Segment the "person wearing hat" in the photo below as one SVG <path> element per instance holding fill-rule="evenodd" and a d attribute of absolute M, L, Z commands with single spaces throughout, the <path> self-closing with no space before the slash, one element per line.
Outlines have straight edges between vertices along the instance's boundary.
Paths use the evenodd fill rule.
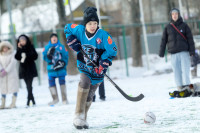
<path fill-rule="evenodd" d="M 172 67 L 174 74 L 175 82 L 178 90 L 181 91 L 184 87 L 189 85 L 191 84 L 190 79 L 190 68 L 191 64 L 190 60 L 190 56 L 193 56 L 195 53 L 195 47 L 194 43 L 193 36 L 189 27 L 183 20 L 180 14 L 180 12 L 177 8 L 173 8 L 170 12 L 170 16 L 171 20 L 169 24 L 167 25 L 166 26 L 163 32 L 160 48 L 159 55 L 160 57 L 164 57 L 164 55 L 166 47 L 167 45 L 168 51 L 171 55 L 171 61 Z"/>
<path fill-rule="evenodd" d="M 38 57 L 38 55 L 28 36 L 24 35 L 20 35 L 17 40 L 17 48 L 16 52 L 15 57 L 20 63 L 19 68 L 19 77 L 20 79 L 24 79 L 27 89 L 28 93 L 27 102 L 27 107 L 31 106 L 30 105 L 31 100 L 32 102 L 33 103 L 31 104 L 36 105 L 35 100 L 33 94 L 33 88 L 32 86 L 33 78 L 38 76 L 37 70 L 36 67 L 35 61 Z"/>
<path fill-rule="evenodd" d="M 0 91 L 2 95 L 1 100 L 1 104 L 0 109 L 5 109 L 6 98 L 7 94 L 13 94 L 12 99 L 12 101 L 9 107 L 10 108 L 15 108 L 16 106 L 17 95 L 19 90 L 19 79 L 16 66 L 17 64 L 17 60 L 16 62 L 14 55 L 15 57 L 14 47 L 9 43 L 11 42 L 3 41 L 0 44 Z"/>
<path fill-rule="evenodd" d="M 65 48 L 64 45 L 62 45 L 58 39 L 57 34 L 53 33 L 50 35 L 50 39 L 49 43 L 45 46 L 43 53 L 43 58 L 47 63 L 47 67 L 49 83 L 49 88 L 53 101 L 49 102 L 48 105 L 51 106 L 57 104 L 59 101 L 55 79 L 58 78 L 59 80 L 60 87 L 62 96 L 62 100 L 63 104 L 67 104 L 68 102 L 66 91 L 65 78 L 65 77 L 67 74 L 67 69 L 66 69 L 68 62 L 68 52 Z"/>
<path fill-rule="evenodd" d="M 77 66 L 80 72 L 80 81 L 78 85 L 77 99 L 76 103 L 75 116 L 73 122 L 74 126 L 78 129 L 89 128 L 89 124 L 87 122 L 87 113 L 91 105 L 93 97 L 97 88 L 104 78 L 104 74 L 112 63 L 112 59 L 116 56 L 117 52 L 117 48 L 110 34 L 103 30 L 98 27 L 99 21 L 97 14 L 97 9 L 93 7 L 88 7 L 84 12 L 83 20 L 80 25 L 74 24 L 67 24 L 64 29 L 65 34 L 67 39 L 67 45 L 72 49 L 77 52 Z M 82 49 L 89 57 L 92 61 L 96 63 L 99 67 L 97 68 L 81 53 L 80 49 Z"/>

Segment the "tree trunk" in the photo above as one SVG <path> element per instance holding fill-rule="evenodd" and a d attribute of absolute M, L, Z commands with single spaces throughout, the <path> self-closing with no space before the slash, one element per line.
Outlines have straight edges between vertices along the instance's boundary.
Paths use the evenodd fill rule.
<path fill-rule="evenodd" d="M 59 23 L 58 27 L 61 28 L 63 28 L 67 22 L 67 19 L 65 13 L 65 7 L 63 1 L 64 0 L 56 0 L 57 10 L 59 17 Z"/>
<path fill-rule="evenodd" d="M 132 53 L 133 51 L 132 56 L 132 66 L 133 66 L 137 67 L 142 66 L 142 53 L 141 42 L 140 38 L 141 32 L 141 27 L 136 27 L 132 28 L 132 29 L 130 33 L 132 40 Z"/>
<path fill-rule="evenodd" d="M 142 66 L 142 49 L 141 45 L 142 46 L 140 38 L 141 32 L 141 28 L 140 26 L 138 27 L 133 27 L 133 30 L 131 30 L 132 46 L 132 52 L 133 50 L 132 59 L 132 66 L 136 66 L 137 67 Z M 134 23 L 138 23 L 139 25 L 140 21 L 140 13 L 139 4 L 139 0 L 131 0 L 130 3 L 131 7 L 135 7 L 130 9 L 132 9 L 132 13 L 131 18 L 132 16 L 132 22 Z"/>
<path fill-rule="evenodd" d="M 122 18 L 123 24 L 127 24 L 140 23 L 140 18 L 139 5 L 139 1 L 137 0 L 123 0 L 121 1 L 122 13 Z M 131 38 L 132 42 L 132 59 L 133 61 L 132 66 L 142 66 L 142 57 L 141 59 L 142 53 L 140 37 L 141 29 L 140 27 L 128 27 L 126 31 L 126 33 L 130 33 Z"/>
<path fill-rule="evenodd" d="M 74 18 L 73 13 L 71 9 L 71 2 L 72 1 L 68 0 L 69 7 L 71 15 L 70 14 L 71 18 L 71 23 L 74 23 Z"/>
<path fill-rule="evenodd" d="M 67 71 L 69 75 L 74 75 L 78 74 L 77 67 L 76 59 L 75 55 L 74 55 L 72 50 L 68 47 L 69 46 L 65 44 L 67 43 L 63 43 L 68 51 L 69 57 L 67 69 L 69 71 Z M 63 37 L 61 38 L 64 38 L 65 41 L 63 42 L 66 42 L 66 38 L 64 33 L 62 33 Z"/>
<path fill-rule="evenodd" d="M 69 59 L 67 69 L 69 71 L 67 71 L 69 75 L 74 75 L 78 73 L 76 65 L 76 59 L 72 51 L 66 44 L 66 38 L 64 32 L 62 32 L 61 39 L 61 43 L 65 45 L 65 46 L 68 51 L 69 55 Z M 59 16 L 59 23 L 58 27 L 60 28 L 64 28 L 65 24 L 67 23 L 67 19 L 65 13 L 65 7 L 63 1 L 64 0 L 56 0 L 57 7 L 57 11 Z"/>
<path fill-rule="evenodd" d="M 189 7 L 188 0 L 185 0 L 186 4 L 187 13 L 188 17 L 189 20 L 190 18 L 190 14 Z"/>

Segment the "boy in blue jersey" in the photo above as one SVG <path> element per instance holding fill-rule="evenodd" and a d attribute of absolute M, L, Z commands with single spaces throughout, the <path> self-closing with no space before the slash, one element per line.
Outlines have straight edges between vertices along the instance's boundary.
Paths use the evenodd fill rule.
<path fill-rule="evenodd" d="M 112 59 L 116 56 L 117 52 L 117 48 L 111 36 L 107 32 L 103 30 L 98 27 L 99 20 L 96 11 L 98 10 L 93 7 L 89 7 L 84 11 L 84 15 L 82 25 L 71 24 L 67 24 L 64 29 L 65 34 L 67 39 L 67 43 L 70 48 L 77 52 L 77 66 L 80 72 L 80 81 L 78 87 L 77 101 L 76 105 L 75 116 L 73 123 L 76 128 L 79 129 L 88 128 L 89 126 L 86 120 L 87 118 L 87 113 L 91 105 L 93 97 L 97 88 L 102 81 L 106 72 L 108 68 L 112 63 Z M 89 56 L 92 61 L 96 63 L 99 67 L 97 68 L 81 53 L 80 48 Z"/>
<path fill-rule="evenodd" d="M 67 75 L 67 71 L 66 69 L 68 61 L 68 52 L 65 48 L 64 45 L 61 44 L 57 37 L 57 34 L 53 34 L 55 33 L 51 34 L 49 43 L 45 46 L 43 53 L 43 58 L 47 63 L 47 67 L 49 82 L 49 87 L 53 100 L 53 101 L 48 103 L 50 106 L 55 104 L 59 102 L 57 90 L 55 80 L 56 77 L 57 79 L 58 77 L 61 90 L 62 96 L 62 100 L 63 104 L 67 104 L 68 102 L 67 98 L 65 80 L 65 76 Z"/>

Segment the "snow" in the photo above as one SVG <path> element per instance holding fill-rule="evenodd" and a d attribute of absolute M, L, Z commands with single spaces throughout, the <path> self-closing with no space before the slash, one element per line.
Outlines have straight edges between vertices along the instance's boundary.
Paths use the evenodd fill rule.
<path fill-rule="evenodd" d="M 128 59 L 129 65 L 129 77 L 126 76 L 125 61 L 114 61 L 109 71 L 110 76 L 118 86 L 122 89 L 129 95 L 136 96 L 142 93 L 146 96 L 144 99 L 138 102 L 133 102 L 126 100 L 108 80 L 105 80 L 106 94 L 106 101 L 103 102 L 98 99 L 99 95 L 97 94 L 96 102 L 93 102 L 88 113 L 88 122 L 90 126 L 90 129 L 81 131 L 85 133 L 103 133 L 107 132 L 112 133 L 178 133 L 186 132 L 189 133 L 191 132 L 196 133 L 200 132 L 200 105 L 199 107 L 200 99 L 199 97 L 180 98 L 170 99 L 168 93 L 175 90 L 175 85 L 173 77 L 173 73 L 169 71 L 171 69 L 170 62 L 170 57 L 168 57 L 169 62 L 165 63 L 165 58 L 160 58 L 155 55 L 150 55 L 150 70 L 147 70 L 145 62 L 143 67 L 131 67 L 131 59 Z M 48 83 L 47 76 L 43 76 L 42 85 L 38 86 L 37 77 L 34 81 L 34 87 L 33 91 L 37 106 L 35 107 L 25 108 L 27 93 L 25 85 L 23 81 L 21 81 L 22 87 L 20 90 L 18 95 L 17 108 L 8 110 L 0 110 L 0 133 L 46 133 L 76 133 L 81 132 L 73 127 L 73 118 L 75 109 L 77 88 L 79 80 L 79 74 L 75 76 L 66 76 L 69 104 L 63 106 L 61 102 L 53 107 L 48 106 L 47 104 L 51 99 L 50 93 L 48 89 Z M 144 124 L 143 120 L 144 114 L 149 111 L 154 113 L 156 117 L 156 122 L 151 125 Z M 8 95 L 7 102 L 7 107 L 11 101 L 11 95 Z M 199 78 L 191 79 L 192 83 L 196 82 L 200 79 Z M 61 99 L 60 90 L 58 87 L 59 98 Z M 145 59 L 144 55 L 143 59 Z"/>

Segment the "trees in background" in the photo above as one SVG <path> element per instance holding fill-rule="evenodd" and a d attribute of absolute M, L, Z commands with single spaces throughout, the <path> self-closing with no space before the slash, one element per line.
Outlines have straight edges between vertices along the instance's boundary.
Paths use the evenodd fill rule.
<path fill-rule="evenodd" d="M 125 1 L 121 1 L 122 15 L 123 24 L 131 24 L 135 23 L 140 24 L 140 13 L 139 4 L 139 0 L 123 0 Z M 141 32 L 141 27 L 139 26 L 132 26 L 129 28 L 130 27 L 126 28 L 129 29 L 128 31 L 130 34 L 132 42 L 132 66 L 137 66 L 135 67 L 142 66 L 142 51 L 140 38 Z"/>
<path fill-rule="evenodd" d="M 66 45 L 66 38 L 64 32 L 62 32 L 61 39 L 62 44 L 64 44 L 68 51 L 69 55 L 69 62 L 67 67 L 68 71 L 69 76 L 70 75 L 74 75 L 78 73 L 77 68 L 73 66 L 76 66 L 76 60 L 72 50 L 67 46 L 69 45 Z M 56 0 L 57 10 L 59 18 L 59 21 L 58 28 L 64 28 L 64 27 L 67 23 L 67 19 L 65 13 L 65 7 L 63 1 L 64 0 Z"/>
<path fill-rule="evenodd" d="M 105 11 L 108 15 L 112 16 L 111 23 L 109 24 L 126 24 L 130 25 L 135 24 L 141 24 L 140 19 L 139 0 L 102 0 L 100 3 L 101 9 Z M 145 20 L 147 23 L 164 22 L 169 21 L 169 13 L 172 8 L 175 7 L 179 8 L 178 0 L 165 0 L 167 1 L 159 0 L 143 0 L 143 3 Z M 49 4 L 51 0 L 19 0 L 19 1 L 14 0 L 10 0 L 12 5 L 12 9 L 20 9 L 24 16 L 31 16 L 27 19 L 23 19 L 23 27 L 29 24 L 30 21 L 35 23 L 33 27 L 32 26 L 32 31 L 36 31 L 40 30 L 42 31 L 46 29 L 39 18 L 37 18 L 37 12 L 41 12 L 41 14 L 45 13 L 47 8 L 45 6 L 43 9 L 39 8 L 35 11 L 27 13 L 25 9 L 35 5 L 42 5 Z M 132 59 L 133 59 L 132 64 L 134 66 L 142 66 L 142 52 L 140 36 L 142 35 L 141 28 L 140 26 L 130 26 L 126 28 L 126 35 L 130 35 L 132 40 L 132 54 L 133 52 Z M 183 7 L 183 16 L 185 20 L 190 19 L 200 19 L 200 4 L 199 0 L 181 0 Z M 56 2 L 57 7 L 57 11 L 59 20 L 59 25 L 58 23 L 57 28 L 63 28 L 67 22 L 65 11 L 65 8 L 63 0 L 52 0 L 52 1 Z M 76 68 L 72 66 L 76 65 L 75 57 L 72 51 L 66 46 L 69 52 L 70 59 L 68 69 L 69 74 L 76 74 L 77 72 Z M 1 14 L 7 11 L 6 6 L 5 0 L 0 0 L 0 6 Z M 160 32 L 162 29 L 157 27 L 148 27 L 147 32 L 152 33 Z M 61 41 L 64 45 L 66 41 L 64 33 L 61 36 Z M 47 21 L 52 22 L 53 16 L 48 16 L 44 18 L 49 20 Z M 196 29 L 197 32 L 199 32 L 198 25 L 193 24 L 196 26 L 191 29 Z M 118 36 L 122 32 L 118 29 Z M 88 1 L 95 2 L 94 0 L 90 0 Z M 89 5 L 82 5 L 86 6 L 83 9 Z M 51 23 L 49 23 L 50 28 Z M 20 30 L 16 32 L 21 32 Z M 71 4 L 73 1 L 71 0 Z"/>

